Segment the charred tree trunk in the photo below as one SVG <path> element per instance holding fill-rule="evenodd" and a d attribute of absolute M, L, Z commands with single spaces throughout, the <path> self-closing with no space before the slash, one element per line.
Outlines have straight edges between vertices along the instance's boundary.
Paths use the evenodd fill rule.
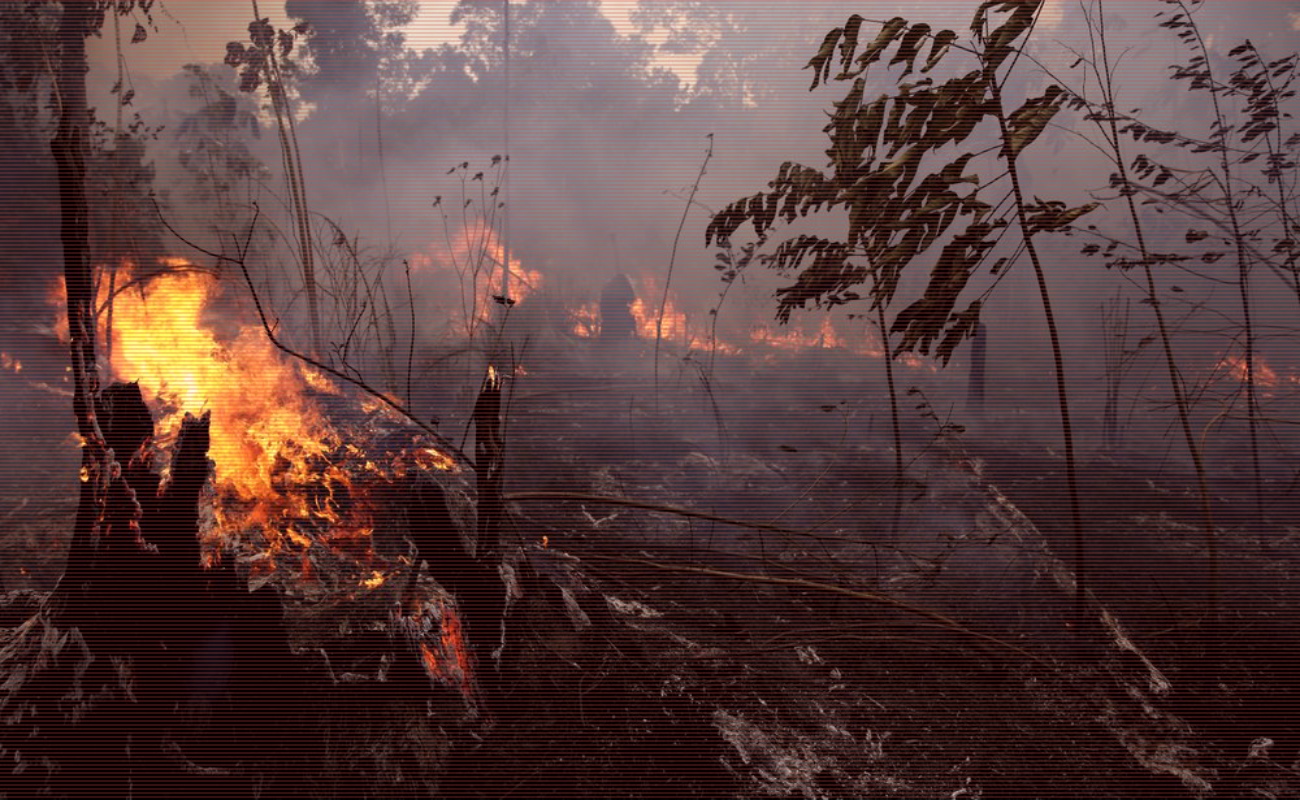
<path fill-rule="evenodd" d="M 163 486 L 151 463 L 153 423 L 137 384 L 114 384 L 105 390 L 92 411 L 108 453 L 118 453 L 105 477 L 99 511 L 90 515 L 88 529 L 94 533 L 75 584 L 66 580 L 0 655 L 0 673 L 10 677 L 0 685 L 0 707 L 6 709 L 9 741 L 23 741 L 15 795 L 170 797 L 182 786 L 222 795 L 249 782 L 236 766 L 264 763 L 290 752 L 275 738 L 291 727 L 299 682 L 282 623 L 280 598 L 268 587 L 250 595 L 230 564 L 206 569 L 199 561 L 199 502 L 208 474 L 209 418 L 186 415 L 173 451 L 170 482 Z M 217 735 L 216 730 L 237 730 L 239 736 Z M 258 723 L 269 716 L 276 720 L 272 727 Z"/>
<path fill-rule="evenodd" d="M 490 369 L 473 412 L 475 427 L 475 456 L 477 467 L 477 486 L 479 502 L 477 528 L 479 559 L 494 565 L 500 563 L 500 524 L 504 508 L 502 497 L 504 470 L 504 445 L 501 429 L 501 379 L 494 369 Z"/>
<path fill-rule="evenodd" d="M 631 311 L 631 305 L 636 299 L 635 291 L 626 276 L 620 273 L 603 286 L 600 297 L 600 321 L 599 336 L 602 341 L 620 341 L 635 338 L 636 334 L 635 320 Z"/>
<path fill-rule="evenodd" d="M 85 187 L 88 120 L 84 76 L 87 69 L 84 38 L 90 31 L 95 14 L 91 2 L 65 2 L 59 28 L 60 59 L 57 80 L 58 121 L 56 134 L 51 143 L 51 152 L 57 168 L 61 214 L 61 241 L 63 249 L 73 386 L 73 411 L 83 444 L 80 498 L 64 580 L 73 585 L 84 577 L 93 551 L 94 526 L 102 504 L 103 476 L 107 471 L 109 457 L 95 421 L 94 399 L 98 392 L 96 360 L 93 277 L 89 247 L 89 215 Z"/>
<path fill-rule="evenodd" d="M 475 428 L 475 454 L 478 502 L 476 545 L 477 566 L 461 593 L 471 641 L 483 662 L 495 651 L 502 641 L 505 604 L 504 587 L 499 576 L 502 562 L 501 527 L 504 516 L 504 442 L 502 430 L 501 378 L 495 369 L 490 368 L 473 413 Z M 487 670 L 480 670 L 484 678 L 489 677 Z"/>
<path fill-rule="evenodd" d="M 502 552 L 500 538 L 503 515 L 504 442 L 501 427 L 501 381 L 495 370 L 489 372 L 472 413 L 476 437 L 477 515 L 473 552 L 460 538 L 442 486 L 430 476 L 414 475 L 405 483 L 393 487 L 393 501 L 405 505 L 408 528 L 416 551 L 415 564 L 402 595 L 407 602 L 414 598 L 422 560 L 428 566 L 428 574 L 455 596 L 457 605 L 468 630 L 468 638 L 481 664 L 489 660 L 502 642 L 502 626 L 505 610 L 505 591 L 500 575 Z M 479 674 L 490 683 L 491 671 L 483 669 Z"/>

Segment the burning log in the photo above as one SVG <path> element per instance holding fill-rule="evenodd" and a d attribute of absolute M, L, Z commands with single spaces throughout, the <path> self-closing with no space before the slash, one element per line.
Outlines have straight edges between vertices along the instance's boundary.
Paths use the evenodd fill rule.
<path fill-rule="evenodd" d="M 260 529 L 259 518 L 209 484 L 209 417 L 185 416 L 164 480 L 153 469 L 153 419 L 136 384 L 117 384 L 106 389 L 94 408 L 109 452 L 120 453 L 100 516 L 92 518 L 82 577 L 63 581 L 49 597 L 8 596 L 0 604 L 0 755 L 15 762 L 21 777 L 4 788 L 18 794 L 174 796 L 179 787 L 224 796 L 244 793 L 260 771 L 283 776 L 315 774 L 330 745 L 311 738 L 323 727 L 382 739 L 395 758 L 413 746 L 409 731 L 418 729 L 422 758 L 449 747 L 438 721 L 478 718 L 479 689 L 470 635 L 484 653 L 500 635 L 505 593 L 496 569 L 497 548 L 484 545 L 485 559 L 474 558 L 472 511 L 455 461 L 377 408 L 347 430 L 370 437 L 297 468 L 320 469 L 322 528 L 311 529 L 300 519 L 302 545 Z M 372 551 L 370 526 L 410 536 L 438 582 L 414 577 L 407 585 L 407 607 L 394 614 L 387 576 L 399 567 Z M 480 411 L 492 480 L 479 484 L 500 515 L 500 382 L 493 382 Z M 425 762 L 420 779 L 435 785 L 442 761 Z M 105 753 L 129 754 L 106 765 Z M 397 720 L 388 726 L 357 720 Z M 321 696 L 338 698 L 322 707 Z M 368 527 L 352 528 L 364 516 Z"/>
<path fill-rule="evenodd" d="M 501 377 L 491 365 L 474 408 L 477 509 L 473 554 L 467 551 L 449 509 L 445 489 L 428 475 L 417 476 L 405 486 L 408 532 L 416 548 L 415 565 L 403 593 L 408 606 L 418 579 L 421 558 L 427 559 L 429 574 L 455 596 L 455 608 L 443 603 L 437 610 L 442 630 L 441 640 L 454 655 L 462 677 L 471 672 L 473 659 L 468 652 L 462 653 L 460 615 L 465 619 L 468 643 L 481 663 L 492 657 L 503 640 L 503 625 L 506 608 L 506 590 L 500 575 L 503 556 L 499 530 L 504 516 L 504 440 L 502 430 Z M 443 658 L 436 657 L 424 643 L 421 648 L 427 672 L 445 682 L 452 682 Z M 415 618 L 415 623 L 427 629 L 428 625 Z"/>
<path fill-rule="evenodd" d="M 505 590 L 499 575 L 503 555 L 500 539 L 501 525 L 505 512 L 503 495 L 504 477 L 504 441 L 501 425 L 501 378 L 494 367 L 490 367 L 473 412 L 478 503 L 476 530 L 476 558 L 456 575 L 449 579 L 468 623 L 469 640 L 480 657 L 491 655 L 502 640 L 502 627 L 505 610 Z"/>

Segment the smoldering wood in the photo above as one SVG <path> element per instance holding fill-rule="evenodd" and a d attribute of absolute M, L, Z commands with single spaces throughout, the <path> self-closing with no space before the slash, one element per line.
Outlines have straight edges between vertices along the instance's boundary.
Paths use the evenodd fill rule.
<path fill-rule="evenodd" d="M 194 711 L 222 703 L 245 714 L 254 709 L 291 718 L 287 705 L 297 699 L 300 669 L 288 648 L 279 599 L 270 588 L 249 594 L 230 563 L 205 570 L 199 560 L 199 499 L 208 475 L 209 416 L 184 418 L 174 448 L 170 481 L 163 488 L 151 462 L 152 418 L 136 384 L 113 384 L 97 399 L 95 412 L 110 453 L 131 454 L 115 458 L 101 514 L 89 526 L 96 533 L 75 556 L 83 564 L 76 581 L 65 580 L 39 604 L 22 606 L 35 613 L 0 646 L 0 671 L 10 676 L 0 693 L 0 706 L 23 749 L 13 755 L 19 775 L 11 789 L 23 797 L 43 792 L 72 796 L 92 796 L 129 791 L 136 796 L 173 796 L 181 780 L 177 759 L 166 755 L 187 738 Z M 220 763 L 254 760 L 279 753 L 253 723 L 238 740 L 218 746 Z"/>
<path fill-rule="evenodd" d="M 470 635 L 481 660 L 485 662 L 500 641 L 502 620 L 505 607 L 504 589 L 498 576 L 503 554 L 501 537 L 505 508 L 503 496 L 505 469 L 505 445 L 502 427 L 502 380 L 496 370 L 490 370 L 474 407 L 476 477 L 478 504 L 476 528 L 477 550 L 476 563 L 466 578 L 458 581 L 458 595 L 464 598 L 463 606 L 470 626 Z"/>
<path fill-rule="evenodd" d="M 475 427 L 475 451 L 477 470 L 477 486 L 479 498 L 477 528 L 479 551 L 485 559 L 498 559 L 500 522 L 503 511 L 502 490 L 504 471 L 504 444 L 501 432 L 501 381 L 495 372 L 491 370 L 478 397 L 472 414 Z"/>

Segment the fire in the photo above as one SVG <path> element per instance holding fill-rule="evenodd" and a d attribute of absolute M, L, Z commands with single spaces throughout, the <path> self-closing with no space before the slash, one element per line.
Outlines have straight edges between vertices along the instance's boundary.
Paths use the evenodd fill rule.
<path fill-rule="evenodd" d="M 637 297 L 630 307 L 639 339 L 654 340 L 658 332 L 662 341 L 676 344 L 687 350 L 710 351 L 728 355 L 750 353 L 769 361 L 779 353 L 803 352 L 816 349 L 844 350 L 856 355 L 879 359 L 885 357 L 885 350 L 869 330 L 857 335 L 845 335 L 830 316 L 824 314 L 781 325 L 771 322 L 750 326 L 743 343 L 727 336 L 726 326 L 720 325 L 715 335 L 711 315 L 699 314 L 700 322 L 693 324 L 690 317 L 679 305 L 675 293 L 670 292 L 665 300 L 655 277 L 647 274 L 632 279 L 638 289 Z M 570 332 L 586 339 L 598 336 L 600 331 L 600 311 L 596 304 L 588 303 L 569 311 Z M 899 354 L 896 361 L 907 368 L 936 372 L 938 368 L 931 360 L 911 353 Z M 659 328 L 659 301 L 664 301 L 662 329 Z"/>
<path fill-rule="evenodd" d="M 752 342 L 783 350 L 803 350 L 811 348 L 824 348 L 828 349 L 848 348 L 835 329 L 830 318 L 823 315 L 820 325 L 814 333 L 810 334 L 800 328 L 788 325 L 777 331 L 767 326 L 753 328 L 749 334 Z M 884 352 L 877 350 L 862 353 L 876 357 L 882 357 Z"/>
<path fill-rule="evenodd" d="M 1266 399 L 1274 396 L 1271 391 L 1285 385 L 1300 386 L 1300 375 L 1292 369 L 1280 374 L 1276 369 L 1269 364 L 1261 354 L 1254 354 L 1254 381 L 1257 388 L 1264 390 L 1262 394 Z M 1212 377 L 1224 376 L 1243 385 L 1247 380 L 1249 371 L 1244 353 L 1238 354 L 1229 354 L 1223 356 L 1215 365 L 1212 371 Z"/>
<path fill-rule="evenodd" d="M 413 253 L 410 260 L 414 274 L 443 272 L 458 282 L 465 334 L 469 336 L 477 325 L 490 320 L 497 302 L 495 298 L 505 296 L 517 303 L 533 294 L 542 286 L 543 276 L 540 271 L 527 269 L 512 253 L 508 260 L 508 268 L 502 269 L 507 260 L 505 249 L 496 230 L 481 219 L 466 223 L 446 241 L 431 247 L 428 253 Z"/>
<path fill-rule="evenodd" d="M 473 657 L 469 645 L 465 640 L 461 623 L 455 608 L 440 601 L 435 601 L 430 607 L 421 606 L 414 609 L 412 620 L 425 620 L 420 625 L 428 626 L 430 618 L 427 614 L 430 610 L 435 612 L 438 638 L 436 651 L 427 641 L 421 641 L 419 647 L 423 664 L 429 676 L 441 682 L 456 685 L 467 699 L 472 699 L 474 692 L 473 678 L 474 674 Z M 422 629 L 431 631 L 431 626 Z"/>
<path fill-rule="evenodd" d="M 452 458 L 432 447 L 406 449 L 379 467 L 348 441 L 356 437 L 330 423 L 316 398 L 341 391 L 326 375 L 283 357 L 258 325 L 210 319 L 208 311 L 221 297 L 223 287 L 215 274 L 197 269 L 179 270 L 189 262 L 169 258 L 172 270 L 144 277 L 134 289 L 114 297 L 110 373 L 117 380 L 138 381 L 147 402 L 161 414 L 155 429 L 161 446 L 177 433 L 185 413 L 212 411 L 209 456 L 213 463 L 214 513 L 217 525 L 206 545 L 205 561 L 219 560 L 220 536 L 256 526 L 262 532 L 267 555 L 283 549 L 300 554 L 303 579 L 313 577 L 307 552 L 317 541 L 351 554 L 368 555 L 373 524 L 351 481 L 353 473 L 370 473 L 387 480 L 413 469 L 455 470 Z M 66 329 L 66 292 L 60 285 L 54 293 Z M 118 286 L 136 277 L 129 264 L 118 270 Z M 100 281 L 100 307 L 108 301 L 106 282 Z M 275 570 L 275 561 L 268 557 L 258 569 Z M 100 335 L 106 334 L 106 314 L 100 313 Z"/>
<path fill-rule="evenodd" d="M 124 292 L 115 299 L 111 369 L 117 380 L 138 380 L 148 402 L 167 411 L 157 426 L 163 438 L 177 431 L 184 411 L 198 413 L 210 407 L 213 416 L 210 455 L 215 464 L 215 486 L 245 501 L 267 503 L 279 496 L 276 484 L 307 482 L 311 476 L 304 474 L 310 456 L 323 457 L 338 445 L 337 436 L 325 422 L 317 405 L 309 400 L 311 386 L 321 386 L 325 379 L 287 363 L 258 326 L 240 325 L 233 339 L 221 342 L 203 318 L 204 309 L 221 295 L 221 287 L 216 277 L 203 272 L 168 273 L 149 282 L 147 293 Z M 313 513 L 304 497 L 289 501 L 298 516 Z"/>
<path fill-rule="evenodd" d="M 452 608 L 444 606 L 440 608 L 442 618 L 441 639 L 444 650 L 455 654 L 458 669 L 460 674 L 462 691 L 467 697 L 472 694 L 472 655 L 467 643 L 465 642 L 459 617 Z"/>
<path fill-rule="evenodd" d="M 708 349 L 710 339 L 707 329 L 692 329 L 688 322 L 687 314 L 678 308 L 676 295 L 670 291 L 666 299 L 658 288 L 656 278 L 645 274 L 636 280 L 639 285 L 636 299 L 629 308 L 635 321 L 638 338 L 653 340 L 658 336 L 662 341 L 679 343 L 684 349 Z M 663 301 L 662 328 L 659 321 L 660 311 L 658 301 Z"/>
<path fill-rule="evenodd" d="M 420 646 L 422 659 L 427 672 L 432 676 L 442 681 L 447 681 L 437 657 L 427 644 L 422 642 Z"/>
<path fill-rule="evenodd" d="M 16 373 L 21 373 L 23 369 L 21 361 L 5 352 L 0 352 L 0 368 Z"/>
<path fill-rule="evenodd" d="M 592 338 L 598 336 L 600 331 L 600 313 L 598 307 L 595 303 L 590 303 L 570 311 L 571 329 L 574 335 L 584 338 Z"/>
<path fill-rule="evenodd" d="M 1223 371 L 1234 380 L 1244 383 L 1248 378 L 1248 365 L 1244 354 L 1227 354 L 1216 365 L 1216 371 Z M 1255 354 L 1254 361 L 1254 380 L 1257 386 L 1272 388 L 1278 386 L 1278 376 L 1276 371 L 1267 364 L 1261 356 Z"/>

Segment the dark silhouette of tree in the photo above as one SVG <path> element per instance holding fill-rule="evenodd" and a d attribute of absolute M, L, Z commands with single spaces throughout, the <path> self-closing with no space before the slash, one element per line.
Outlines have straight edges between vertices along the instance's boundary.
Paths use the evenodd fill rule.
<path fill-rule="evenodd" d="M 663 38 L 657 47 L 660 52 L 672 56 L 689 55 L 698 58 L 695 78 L 686 95 L 690 102 L 729 107 L 777 102 L 781 91 L 770 79 L 776 64 L 787 61 L 802 63 L 806 58 L 806 43 L 799 36 L 789 36 L 789 19 L 785 13 L 774 13 L 764 4 L 703 2 L 696 0 L 641 0 L 632 14 L 632 21 L 642 36 Z M 809 6 L 800 9 L 802 26 L 818 21 L 828 28 L 842 20 L 840 8 Z"/>
<path fill-rule="evenodd" d="M 419 5 L 412 0 L 399 0 L 395 2 L 366 2 L 362 0 L 287 0 L 284 11 L 295 23 L 300 36 L 294 68 L 298 78 L 298 89 L 306 101 L 322 102 L 332 95 L 359 98 L 375 95 L 377 81 L 383 83 L 383 94 L 396 94 L 401 87 L 392 85 L 401 74 L 408 57 L 402 28 L 415 20 Z"/>

